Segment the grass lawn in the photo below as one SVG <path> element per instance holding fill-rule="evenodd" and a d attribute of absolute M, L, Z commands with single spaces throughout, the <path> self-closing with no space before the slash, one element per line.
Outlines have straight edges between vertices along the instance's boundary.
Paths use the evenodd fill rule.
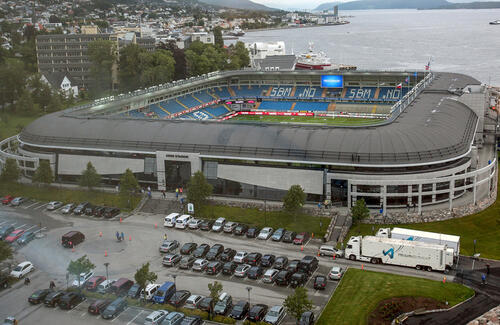
<path fill-rule="evenodd" d="M 481 253 L 481 257 L 500 260 L 500 202 L 497 191 L 497 199 L 495 203 L 488 208 L 478 213 L 465 217 L 436 222 L 412 224 L 384 225 L 374 225 L 375 231 L 382 227 L 398 227 L 456 235 L 461 236 L 460 245 L 460 253 L 463 255 L 474 255 L 474 239 L 476 239 L 476 252 Z M 359 224 L 352 227 L 346 238 L 346 242 L 352 235 L 367 235 L 372 234 L 371 228 L 372 224 Z"/>
<path fill-rule="evenodd" d="M 131 207 L 129 208 L 127 203 L 122 201 L 119 196 L 115 194 L 97 191 L 78 190 L 74 190 L 63 188 L 50 187 L 22 184 L 12 184 L 0 183 L 0 198 L 6 195 L 19 196 L 23 196 L 37 200 L 46 202 L 53 201 L 60 201 L 64 203 L 72 203 L 89 202 L 95 205 L 117 207 L 124 211 L 129 211 L 134 209 L 140 201 L 142 197 L 134 197 L 131 201 Z"/>
<path fill-rule="evenodd" d="M 316 324 L 320 325 L 335 324 L 366 324 L 369 315 L 377 306 L 380 301 L 393 297 L 412 296 L 427 297 L 443 302 L 448 300 L 450 307 L 472 296 L 474 292 L 469 288 L 456 283 L 435 281 L 419 278 L 382 273 L 356 269 L 349 269 L 346 273 L 340 285 L 327 305 L 321 317 Z"/>
<path fill-rule="evenodd" d="M 21 116 L 8 112 L 0 113 L 0 141 L 8 137 L 18 134 L 22 128 L 26 126 L 39 117 L 38 115 L 26 117 L 27 116 Z"/>
<path fill-rule="evenodd" d="M 236 121 L 249 121 L 272 122 L 304 123 L 324 124 L 331 125 L 364 125 L 375 124 L 385 121 L 382 119 L 373 119 L 357 118 L 337 117 L 333 118 L 319 117 L 295 116 L 265 116 L 245 115 L 241 115 L 230 119 Z"/>
<path fill-rule="evenodd" d="M 317 217 L 305 214 L 300 214 L 295 218 L 282 211 L 265 212 L 257 209 L 253 209 L 216 205 L 207 205 L 200 212 L 200 217 L 214 219 L 219 217 L 223 217 L 231 221 L 255 226 L 262 228 L 267 226 L 276 229 L 282 227 L 293 231 L 314 233 L 314 237 L 323 236 L 329 224 L 330 219 L 325 217 Z M 321 221 L 322 227 L 319 226 Z"/>

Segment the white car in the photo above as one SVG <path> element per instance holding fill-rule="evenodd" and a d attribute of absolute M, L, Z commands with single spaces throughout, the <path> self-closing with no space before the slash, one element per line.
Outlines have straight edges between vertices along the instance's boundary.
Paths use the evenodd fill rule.
<path fill-rule="evenodd" d="M 268 269 L 264 274 L 262 278 L 262 281 L 265 283 L 273 283 L 276 277 L 279 272 L 279 270 L 275 269 Z"/>
<path fill-rule="evenodd" d="M 328 275 L 329 279 L 334 280 L 340 280 L 343 274 L 343 270 L 342 267 L 337 266 L 333 266 L 330 271 Z"/>
<path fill-rule="evenodd" d="M 245 258 L 248 254 L 247 252 L 243 251 L 238 251 L 234 257 L 233 260 L 235 263 L 243 263 Z"/>
<path fill-rule="evenodd" d="M 17 278 L 21 278 L 23 277 L 34 270 L 34 267 L 32 263 L 28 261 L 24 261 L 18 265 L 11 271 L 10 275 L 13 277 Z"/>
<path fill-rule="evenodd" d="M 273 324 L 279 324 L 285 316 L 286 314 L 285 309 L 283 306 L 279 305 L 274 305 L 276 306 L 271 307 L 267 313 L 264 319 L 265 324 L 266 323 Z"/>
<path fill-rule="evenodd" d="M 61 210 L 62 213 L 64 214 L 68 214 L 72 212 L 75 207 L 75 204 L 71 203 L 70 204 L 66 204 Z"/>
<path fill-rule="evenodd" d="M 61 207 L 63 203 L 59 201 L 51 201 L 53 202 L 49 202 L 46 208 L 47 210 L 52 211 L 57 209 Z"/>
<path fill-rule="evenodd" d="M 85 283 L 88 280 L 94 275 L 93 271 L 89 271 L 89 272 L 80 274 L 80 280 L 78 280 L 78 278 L 73 281 L 72 286 L 75 287 L 82 287 Z"/>
<path fill-rule="evenodd" d="M 257 237 L 257 239 L 266 240 L 271 236 L 273 232 L 273 228 L 269 227 L 266 227 L 262 229 Z"/>
<path fill-rule="evenodd" d="M 168 313 L 168 311 L 164 310 L 156 310 L 158 311 L 154 311 L 148 315 L 145 319 L 144 325 L 157 325 L 161 323 Z"/>

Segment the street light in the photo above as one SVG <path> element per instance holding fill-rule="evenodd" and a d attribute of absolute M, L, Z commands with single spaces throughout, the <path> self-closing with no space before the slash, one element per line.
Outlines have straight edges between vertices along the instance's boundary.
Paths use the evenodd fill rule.
<path fill-rule="evenodd" d="M 109 262 L 105 262 L 104 265 L 106 269 L 106 279 L 109 280 L 108 268 L 110 264 Z"/>
<path fill-rule="evenodd" d="M 246 288 L 248 292 L 248 302 L 250 306 L 250 293 L 252 289 L 252 287 L 246 287 Z"/>
<path fill-rule="evenodd" d="M 177 275 L 175 274 L 173 274 L 172 277 L 174 281 L 174 285 L 176 285 L 176 279 Z"/>

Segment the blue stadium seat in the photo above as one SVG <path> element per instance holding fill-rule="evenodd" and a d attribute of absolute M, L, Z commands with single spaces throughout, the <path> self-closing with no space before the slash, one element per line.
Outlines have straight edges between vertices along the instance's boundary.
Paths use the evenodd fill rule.
<path fill-rule="evenodd" d="M 213 93 L 220 98 L 225 98 L 232 97 L 227 87 L 223 87 L 219 89 L 219 88 L 215 87 L 217 88 L 212 88 L 211 91 Z"/>
<path fill-rule="evenodd" d="M 187 109 L 175 101 L 175 99 L 171 99 L 173 100 L 166 101 L 159 103 L 160 106 L 166 110 L 171 114 L 173 114 L 184 110 Z M 163 111 L 163 114 L 168 114 Z"/>
<path fill-rule="evenodd" d="M 347 90 L 345 94 L 344 99 L 361 100 L 373 100 L 375 97 L 376 89 L 378 88 L 374 87 L 347 87 Z"/>
<path fill-rule="evenodd" d="M 211 96 L 205 91 L 201 91 L 201 92 L 194 93 L 193 95 L 204 103 L 206 103 L 210 102 L 214 100 L 215 99 Z"/>
<path fill-rule="evenodd" d="M 216 117 L 218 117 L 228 113 L 229 112 L 226 108 L 225 106 L 221 105 L 218 106 L 205 108 L 205 111 L 211 114 Z"/>
<path fill-rule="evenodd" d="M 314 98 L 318 98 L 322 96 L 323 89 L 319 87 L 301 86 L 297 86 L 296 89 L 294 96 L 295 97 Z"/>
<path fill-rule="evenodd" d="M 168 116 L 169 114 L 165 112 L 165 111 L 160 108 L 158 104 L 151 104 L 149 108 L 151 112 L 157 113 L 158 117 L 163 118 Z M 171 111 L 170 113 L 172 113 Z"/>
<path fill-rule="evenodd" d="M 176 99 L 185 105 L 190 108 L 201 105 L 201 103 L 195 99 L 195 98 L 190 95 L 185 95 L 187 96 L 181 96 Z"/>
<path fill-rule="evenodd" d="M 233 87 L 233 88 L 235 92 L 238 97 L 255 97 L 262 96 L 263 92 L 265 93 L 268 90 L 269 86 L 254 86 L 250 89 L 246 86 L 241 86 L 240 90 L 237 87 Z"/>
<path fill-rule="evenodd" d="M 293 103 L 294 102 L 286 101 L 263 101 L 260 106 L 259 109 L 263 110 L 276 111 L 286 111 L 290 110 Z"/>
<path fill-rule="evenodd" d="M 293 110 L 296 111 L 327 111 L 329 103 L 325 102 L 296 102 L 296 104 Z"/>

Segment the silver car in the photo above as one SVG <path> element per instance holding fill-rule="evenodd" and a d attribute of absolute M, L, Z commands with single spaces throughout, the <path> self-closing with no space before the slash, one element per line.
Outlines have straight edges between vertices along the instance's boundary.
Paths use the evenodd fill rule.
<path fill-rule="evenodd" d="M 191 219 L 188 223 L 188 227 L 191 229 L 199 229 L 200 226 L 202 222 L 202 220 L 193 218 L 194 219 Z"/>
<path fill-rule="evenodd" d="M 165 266 L 175 266 L 181 259 L 182 258 L 181 255 L 177 254 L 168 254 L 164 256 L 162 263 Z"/>
<path fill-rule="evenodd" d="M 328 275 L 329 279 L 334 280 L 340 280 L 343 274 L 343 270 L 342 267 L 337 266 L 333 266 L 330 271 Z"/>
<path fill-rule="evenodd" d="M 242 278 L 246 276 L 247 274 L 247 273 L 251 267 L 251 265 L 245 264 L 240 264 L 235 270 L 234 275 L 237 277 L 242 277 Z"/>
<path fill-rule="evenodd" d="M 279 272 L 279 270 L 275 269 L 268 269 L 264 274 L 262 278 L 262 281 L 265 283 L 273 283 L 276 277 Z"/>
<path fill-rule="evenodd" d="M 49 202 L 46 208 L 48 209 L 46 210 L 53 211 L 59 208 L 63 205 L 63 203 L 59 201 L 51 201 L 53 202 Z"/>
<path fill-rule="evenodd" d="M 74 209 L 75 208 L 75 204 L 73 203 L 68 203 L 70 204 L 66 204 L 61 210 L 61 211 L 63 214 L 67 214 L 71 213 Z"/>
<path fill-rule="evenodd" d="M 196 271 L 200 271 L 201 272 L 205 270 L 209 262 L 207 260 L 203 259 L 197 259 L 194 263 L 192 269 L 192 270 Z"/>
<path fill-rule="evenodd" d="M 276 306 L 271 307 L 267 313 L 264 319 L 265 324 L 266 323 L 273 324 L 279 324 L 286 314 L 285 309 L 283 306 L 279 305 L 274 305 Z"/>
<path fill-rule="evenodd" d="M 18 206 L 25 202 L 28 199 L 24 197 L 17 197 L 15 198 L 10 202 L 11 206 Z"/>
<path fill-rule="evenodd" d="M 168 253 L 172 251 L 173 251 L 179 247 L 179 242 L 176 240 L 171 241 L 169 240 L 164 240 L 162 244 L 159 248 L 159 251 L 162 253 Z"/>

